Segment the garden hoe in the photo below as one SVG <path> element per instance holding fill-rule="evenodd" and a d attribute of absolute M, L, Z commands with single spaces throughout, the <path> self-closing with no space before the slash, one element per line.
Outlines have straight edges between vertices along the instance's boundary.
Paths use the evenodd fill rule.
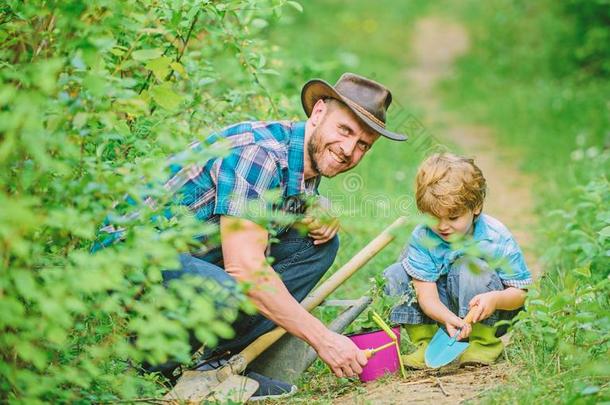
<path fill-rule="evenodd" d="M 469 342 L 460 342 L 456 340 L 462 329 L 461 327 L 451 338 L 442 328 L 439 328 L 427 348 L 425 354 L 425 362 L 428 367 L 433 368 L 439 368 L 448 364 L 459 356 L 469 346 Z M 471 323 L 472 321 L 474 307 L 468 313 L 464 319 L 464 323 Z"/>
<path fill-rule="evenodd" d="M 231 357 L 224 365 L 217 369 L 204 371 L 192 370 L 184 372 L 172 390 L 164 396 L 164 400 L 174 401 L 176 403 L 199 403 L 204 400 L 224 402 L 231 400 L 237 402 L 246 402 L 258 388 L 257 382 L 242 375 L 248 364 L 286 333 L 284 329 L 278 327 L 273 330 L 261 336 L 239 353 Z M 317 287 L 312 293 L 301 302 L 302 306 L 309 311 L 321 304 L 331 293 L 393 240 L 395 231 L 406 223 L 406 218 L 400 217 L 395 221 L 324 282 Z"/>

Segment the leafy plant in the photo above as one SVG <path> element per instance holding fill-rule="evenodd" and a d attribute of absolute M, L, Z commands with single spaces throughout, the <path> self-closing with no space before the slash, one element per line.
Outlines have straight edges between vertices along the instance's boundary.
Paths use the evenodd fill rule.
<path fill-rule="evenodd" d="M 183 151 L 192 140 L 205 140 L 207 135 L 226 124 L 281 111 L 282 96 L 272 98 L 262 79 L 274 73 L 264 56 L 272 51 L 264 40 L 254 40 L 253 21 L 270 21 L 279 17 L 284 1 L 233 0 L 212 2 L 200 0 L 150 1 L 79 0 L 30 2 L 8 0 L 0 6 L 0 222 L 0 400 L 15 403 L 97 402 L 157 395 L 162 388 L 159 377 L 139 375 L 129 363 L 160 362 L 173 358 L 186 362 L 190 359 L 189 330 L 209 346 L 234 334 L 229 325 L 240 308 L 249 309 L 240 290 L 230 294 L 194 278 L 166 288 L 161 285 L 161 270 L 178 267 L 178 253 L 192 249 L 195 235 L 212 232 L 184 210 L 170 207 L 169 220 L 162 213 L 170 197 L 162 190 L 169 173 L 167 156 Z M 103 218 L 110 217 L 127 230 L 122 242 L 91 255 L 90 248 Z M 133 208 L 122 205 L 126 195 L 132 200 L 139 215 L 119 217 Z M 143 204 L 143 195 L 156 197 L 158 205 Z M 196 157 L 204 160 L 220 152 L 210 149 Z M 226 303 L 223 311 L 214 310 L 214 299 Z"/>
<path fill-rule="evenodd" d="M 408 298 L 388 295 L 384 291 L 386 281 L 382 274 L 377 274 L 369 279 L 371 287 L 366 295 L 370 297 L 372 301 L 368 308 L 349 326 L 348 333 L 359 333 L 379 329 L 378 325 L 373 319 L 373 313 L 377 313 L 385 321 L 389 324 L 390 312 L 395 306 L 404 302 Z"/>

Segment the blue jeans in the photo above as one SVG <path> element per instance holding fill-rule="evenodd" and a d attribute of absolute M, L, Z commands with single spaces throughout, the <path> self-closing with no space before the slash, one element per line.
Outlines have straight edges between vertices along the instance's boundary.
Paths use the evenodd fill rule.
<path fill-rule="evenodd" d="M 302 235 L 294 229 L 290 229 L 278 237 L 279 242 L 271 245 L 269 255 L 275 259 L 271 266 L 280 276 L 291 295 L 299 302 L 305 298 L 331 266 L 335 259 L 339 245 L 338 235 L 322 245 L 314 245 L 313 240 L 306 235 Z M 235 288 L 236 282 L 222 267 L 222 254 L 220 248 L 200 257 L 195 257 L 189 254 L 182 254 L 180 258 L 181 268 L 176 270 L 167 270 L 163 272 L 164 284 L 187 275 L 194 275 L 214 280 L 220 285 L 229 290 Z M 237 319 L 232 325 L 235 332 L 235 338 L 228 340 L 221 340 L 215 348 L 204 351 L 204 357 L 228 352 L 235 353 L 239 352 L 258 337 L 271 330 L 277 325 L 260 314 L 250 315 L 241 312 Z M 149 371 L 160 371 L 165 374 L 179 364 L 170 362 L 163 365 L 148 367 Z M 194 353 L 202 345 L 193 336 L 190 342 Z M 222 307 L 222 302 L 216 304 Z"/>
<path fill-rule="evenodd" d="M 441 276 L 436 283 L 440 300 L 447 308 L 463 319 L 469 311 L 468 304 L 473 297 L 479 294 L 491 291 L 503 291 L 505 287 L 496 272 L 491 270 L 486 262 L 480 259 L 458 260 L 450 267 L 447 275 Z M 387 295 L 404 297 L 404 303 L 395 306 L 390 313 L 391 322 L 399 324 L 432 324 L 437 322 L 423 312 L 417 302 L 414 290 L 411 283 L 411 278 L 399 261 L 385 269 L 384 276 L 386 280 L 385 291 Z M 499 321 L 512 319 L 521 309 L 511 311 L 497 310 L 488 318 L 481 322 L 491 326 Z M 506 325 L 499 327 L 495 335 L 500 336 L 506 333 Z M 477 272 L 470 269 L 473 264 L 477 267 Z"/>

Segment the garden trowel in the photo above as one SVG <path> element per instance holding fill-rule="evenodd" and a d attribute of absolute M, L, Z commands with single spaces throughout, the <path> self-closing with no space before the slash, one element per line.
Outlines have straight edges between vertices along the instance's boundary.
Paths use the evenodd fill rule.
<path fill-rule="evenodd" d="M 451 338 L 442 328 L 439 328 L 427 348 L 425 354 L 425 362 L 428 367 L 433 368 L 439 368 L 448 364 L 464 352 L 470 343 L 457 341 L 457 339 L 462 329 L 461 327 Z M 473 311 L 475 307 L 473 307 L 468 313 L 464 319 L 464 323 L 471 323 L 473 315 Z"/>

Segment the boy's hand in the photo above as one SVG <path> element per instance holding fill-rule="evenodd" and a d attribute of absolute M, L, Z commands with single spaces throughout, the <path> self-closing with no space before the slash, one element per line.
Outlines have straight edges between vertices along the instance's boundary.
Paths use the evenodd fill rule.
<path fill-rule="evenodd" d="M 457 338 L 457 340 L 461 340 L 466 338 L 470 335 L 471 331 L 471 324 L 465 322 L 460 318 L 456 316 L 456 317 L 450 319 L 445 322 L 445 326 L 450 337 L 454 336 L 460 328 L 462 328 L 461 332 Z"/>
<path fill-rule="evenodd" d="M 472 298 L 472 299 L 469 303 L 469 307 L 472 308 L 476 306 L 474 309 L 473 318 L 472 322 L 475 323 L 488 318 L 496 311 L 497 304 L 496 293 L 495 291 L 479 294 Z"/>

